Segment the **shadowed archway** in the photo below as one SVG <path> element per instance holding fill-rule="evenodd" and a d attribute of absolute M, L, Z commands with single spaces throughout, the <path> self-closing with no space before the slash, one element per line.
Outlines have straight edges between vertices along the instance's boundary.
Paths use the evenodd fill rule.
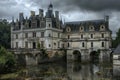
<path fill-rule="evenodd" d="M 94 51 L 90 52 L 90 60 L 91 62 L 95 62 L 99 61 L 99 53 L 97 51 Z"/>
<path fill-rule="evenodd" d="M 79 50 L 75 50 L 74 52 L 73 50 L 74 60 L 74 61 L 78 61 L 81 62 L 81 54 Z"/>

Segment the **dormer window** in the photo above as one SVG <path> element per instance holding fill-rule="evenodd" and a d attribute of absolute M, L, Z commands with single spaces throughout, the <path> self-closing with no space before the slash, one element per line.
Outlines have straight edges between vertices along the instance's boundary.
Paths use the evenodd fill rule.
<path fill-rule="evenodd" d="M 82 25 L 80 28 L 80 32 L 84 31 L 84 27 Z"/>
<path fill-rule="evenodd" d="M 94 26 L 90 26 L 89 29 L 90 31 L 94 31 Z"/>
<path fill-rule="evenodd" d="M 105 25 L 101 25 L 100 28 L 101 31 L 104 31 L 105 29 Z"/>
<path fill-rule="evenodd" d="M 69 27 L 67 27 L 66 30 L 67 32 L 71 32 L 71 28 Z"/>

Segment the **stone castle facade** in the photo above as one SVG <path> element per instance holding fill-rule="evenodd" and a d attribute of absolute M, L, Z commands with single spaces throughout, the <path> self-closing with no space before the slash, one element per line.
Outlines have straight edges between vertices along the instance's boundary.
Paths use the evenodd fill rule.
<path fill-rule="evenodd" d="M 84 21 L 66 22 L 63 24 L 62 20 L 59 19 L 59 11 L 57 11 L 53 12 L 53 6 L 51 3 L 48 7 L 48 9 L 45 15 L 44 16 L 44 11 L 41 9 L 39 9 L 39 13 L 37 16 L 34 11 L 31 11 L 31 14 L 29 18 L 24 18 L 24 17 L 23 13 L 20 13 L 19 16 L 19 21 L 17 18 L 16 22 L 12 21 L 11 32 L 11 48 L 29 48 L 35 49 L 39 47 L 38 46 L 39 44 L 41 48 L 44 48 L 48 50 L 59 49 L 61 48 L 78 50 L 84 50 L 88 49 L 92 50 L 105 49 L 109 49 L 111 46 L 111 39 L 112 39 L 111 35 L 112 33 L 110 29 L 109 28 L 109 18 L 107 15 L 104 19 L 94 20 Z"/>

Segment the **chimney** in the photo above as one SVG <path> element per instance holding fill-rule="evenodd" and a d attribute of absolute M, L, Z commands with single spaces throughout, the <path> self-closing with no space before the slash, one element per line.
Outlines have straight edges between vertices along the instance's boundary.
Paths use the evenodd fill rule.
<path fill-rule="evenodd" d="M 19 14 L 19 20 L 21 23 L 24 19 L 24 16 L 22 12 L 20 13 Z"/>
<path fill-rule="evenodd" d="M 58 20 L 59 18 L 59 11 L 55 11 L 55 16 Z"/>
<path fill-rule="evenodd" d="M 31 11 L 31 16 L 35 16 L 35 11 Z"/>
<path fill-rule="evenodd" d="M 39 9 L 39 16 L 41 17 L 45 16 L 43 15 L 44 13 L 43 9 Z"/>
<path fill-rule="evenodd" d="M 108 22 L 109 22 L 109 16 L 107 16 L 109 15 L 105 16 L 105 21 Z"/>

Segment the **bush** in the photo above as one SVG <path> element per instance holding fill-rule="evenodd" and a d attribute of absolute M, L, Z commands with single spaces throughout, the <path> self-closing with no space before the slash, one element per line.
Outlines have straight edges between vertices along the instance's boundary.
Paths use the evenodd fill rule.
<path fill-rule="evenodd" d="M 6 50 L 5 48 L 1 47 L 0 50 L 0 73 L 4 73 L 13 72 L 11 71 L 15 70 L 16 62 L 14 55 Z"/>

